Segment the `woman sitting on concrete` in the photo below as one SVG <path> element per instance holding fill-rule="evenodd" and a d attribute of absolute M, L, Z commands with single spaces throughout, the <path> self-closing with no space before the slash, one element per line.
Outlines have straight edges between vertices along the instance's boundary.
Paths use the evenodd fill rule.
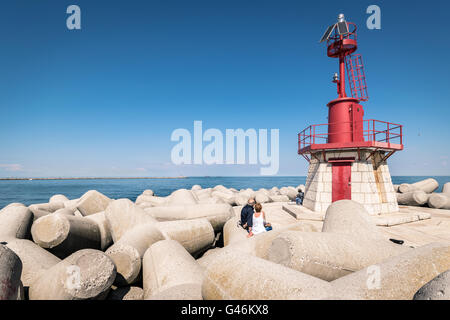
<path fill-rule="evenodd" d="M 262 206 L 260 203 L 256 203 L 254 207 L 255 211 L 252 218 L 252 227 L 249 228 L 249 233 L 248 237 L 262 233 L 272 230 L 271 224 L 270 223 L 266 223 L 265 218 L 265 214 L 262 210 Z"/>

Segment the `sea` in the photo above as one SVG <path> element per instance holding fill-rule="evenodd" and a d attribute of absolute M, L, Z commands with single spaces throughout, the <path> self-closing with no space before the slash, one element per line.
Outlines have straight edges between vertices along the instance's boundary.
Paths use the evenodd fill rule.
<path fill-rule="evenodd" d="M 2 208 L 10 203 L 17 202 L 27 205 L 48 202 L 51 196 L 57 194 L 62 194 L 71 199 L 78 198 L 86 192 L 90 190 L 96 190 L 113 199 L 127 198 L 133 201 L 146 189 L 151 189 L 159 196 L 166 196 L 178 189 L 185 188 L 189 189 L 194 185 L 199 185 L 204 188 L 213 187 L 217 185 L 223 185 L 229 188 L 242 189 L 251 188 L 255 190 L 262 188 L 267 188 L 289 186 L 296 186 L 300 184 L 305 184 L 306 177 L 302 176 L 290 176 L 242 177 L 197 177 L 175 178 L 167 179 L 163 178 L 159 179 L 154 178 L 150 179 L 87 179 L 65 180 L 4 180 L 0 181 L 0 208 Z M 394 184 L 408 183 L 413 183 L 430 177 L 436 179 L 439 183 L 439 188 L 436 192 L 440 192 L 443 184 L 450 181 L 450 176 L 429 176 L 425 177 L 417 176 L 393 176 L 392 180 Z"/>

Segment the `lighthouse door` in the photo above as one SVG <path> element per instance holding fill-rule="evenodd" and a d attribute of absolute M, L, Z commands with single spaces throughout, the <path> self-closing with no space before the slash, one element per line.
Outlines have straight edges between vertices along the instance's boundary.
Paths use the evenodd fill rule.
<path fill-rule="evenodd" d="M 333 162 L 332 165 L 332 202 L 345 199 L 351 199 L 351 162 Z"/>

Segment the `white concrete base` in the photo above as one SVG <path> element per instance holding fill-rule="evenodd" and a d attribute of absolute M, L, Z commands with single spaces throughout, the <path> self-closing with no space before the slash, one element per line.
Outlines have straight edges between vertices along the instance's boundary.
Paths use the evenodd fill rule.
<path fill-rule="evenodd" d="M 312 157 L 307 176 L 305 197 L 303 206 L 315 212 L 324 213 L 332 201 L 332 164 L 327 161 L 331 158 L 355 157 L 356 161 L 352 163 L 351 170 L 351 199 L 364 205 L 369 214 L 374 215 L 398 212 L 399 209 L 388 166 L 385 162 L 381 163 L 375 168 L 374 164 L 377 159 L 381 159 L 382 154 L 378 151 L 366 160 L 365 160 L 372 152 L 368 150 L 360 150 L 360 158 L 357 151 L 340 151 L 342 152 L 330 151 L 325 153 L 325 160 L 322 153 Z"/>

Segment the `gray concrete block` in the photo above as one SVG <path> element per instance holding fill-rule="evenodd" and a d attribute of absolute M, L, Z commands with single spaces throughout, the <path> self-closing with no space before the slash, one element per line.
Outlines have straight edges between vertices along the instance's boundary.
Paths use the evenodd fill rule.
<path fill-rule="evenodd" d="M 440 274 L 450 269 L 450 245 L 442 243 L 432 243 L 409 251 L 403 254 L 392 257 L 384 261 L 333 281 L 334 295 L 329 298 L 348 300 L 411 300 L 420 288 Z"/>
<path fill-rule="evenodd" d="M 144 224 L 127 231 L 124 235 L 107 250 L 106 253 L 112 260 L 115 264 L 117 269 L 116 285 L 121 286 L 126 286 L 134 283 L 141 278 L 141 274 L 142 258 L 146 250 L 155 242 L 165 239 L 165 236 L 152 224 Z"/>
<path fill-rule="evenodd" d="M 111 234 L 113 241 L 117 242 L 124 233 L 133 228 L 140 225 L 156 223 L 157 222 L 151 215 L 146 213 L 144 210 L 128 199 L 119 199 L 111 202 L 105 210 L 105 214 Z"/>
<path fill-rule="evenodd" d="M 201 291 L 201 287 L 203 279 L 203 270 L 194 259 L 177 241 L 169 240 L 164 240 L 154 244 L 146 251 L 143 261 L 143 273 L 144 295 L 145 299 L 172 299 L 197 300 L 202 298 Z"/>
<path fill-rule="evenodd" d="M 0 244 L 0 300 L 17 300 L 19 295 L 21 285 L 21 281 L 22 263 L 19 257 L 10 249 L 4 245 Z"/>
<path fill-rule="evenodd" d="M 148 215 L 159 221 L 189 220 L 202 218 L 206 218 L 211 224 L 216 232 L 221 231 L 226 221 L 235 215 L 234 214 L 231 206 L 228 204 L 222 203 L 224 204 L 201 204 L 177 206 L 163 206 L 147 208 L 144 210 Z"/>
<path fill-rule="evenodd" d="M 101 250 L 106 250 L 113 242 L 111 233 L 108 222 L 106 218 L 105 212 L 98 212 L 100 213 L 93 214 L 85 217 L 85 219 L 91 220 L 97 224 L 100 232 L 101 244 Z"/>
<path fill-rule="evenodd" d="M 450 300 L 450 270 L 442 273 L 433 279 L 418 290 L 414 296 L 413 300 Z"/>
<path fill-rule="evenodd" d="M 417 206 L 421 206 L 428 202 L 429 196 L 424 191 L 420 190 L 415 190 L 405 193 L 398 193 L 396 194 L 398 203 L 400 205 Z"/>
<path fill-rule="evenodd" d="M 34 280 L 47 270 L 61 261 L 61 260 L 46 250 L 40 247 L 30 240 L 18 239 L 13 239 L 7 242 L 7 247 L 14 251 L 21 260 L 23 265 L 21 279 L 24 287 L 28 288 Z"/>
<path fill-rule="evenodd" d="M 4 209 L 0 215 L 0 241 L 6 241 L 11 238 L 25 239 L 30 237 L 30 229 L 32 224 L 33 218 L 33 214 L 27 207 L 23 206 L 11 206 Z"/>
<path fill-rule="evenodd" d="M 205 300 L 302 300 L 312 299 L 310 300 L 322 299 L 329 295 L 331 290 L 331 286 L 328 282 L 269 261 L 253 256 L 246 255 L 239 252 L 227 250 L 228 251 L 221 251 L 211 263 L 207 266 L 202 287 L 202 295 Z"/>
<path fill-rule="evenodd" d="M 116 276 L 116 269 L 114 264 L 110 258 L 101 251 L 90 249 L 84 249 L 76 252 L 47 270 L 43 273 L 30 285 L 29 294 L 30 300 L 74 300 L 105 299 L 113 282 Z"/>
<path fill-rule="evenodd" d="M 95 249 L 101 249 L 101 236 L 98 224 L 90 220 L 69 215 L 55 214 L 52 214 L 42 217 L 35 221 L 31 229 L 32 238 L 35 243 L 44 248 L 49 250 L 53 254 L 62 259 L 70 255 L 79 250 L 88 248 Z"/>
<path fill-rule="evenodd" d="M 370 265 L 378 263 L 384 260 L 411 250 L 410 248 L 395 244 L 387 240 L 360 239 L 358 236 L 346 234 L 330 233 L 288 231 L 281 234 L 273 240 L 268 253 L 268 260 L 302 272 L 327 281 L 332 281 L 348 274 L 362 269 Z"/>
<path fill-rule="evenodd" d="M 385 239 L 381 232 L 377 229 L 375 221 L 368 213 L 364 206 L 355 201 L 349 200 L 341 200 L 333 203 L 329 206 L 326 212 L 322 229 L 322 232 L 327 233 L 338 233 L 352 235 L 361 240 L 378 239 Z"/>
<path fill-rule="evenodd" d="M 428 203 L 429 207 L 439 209 L 450 209 L 450 194 L 446 193 L 434 193 L 430 195 L 428 199 Z"/>
<path fill-rule="evenodd" d="M 105 211 L 106 208 L 113 200 L 95 190 L 90 190 L 85 193 L 79 200 L 76 205 L 77 209 L 80 211 L 83 216 L 94 214 L 100 212 Z"/>

